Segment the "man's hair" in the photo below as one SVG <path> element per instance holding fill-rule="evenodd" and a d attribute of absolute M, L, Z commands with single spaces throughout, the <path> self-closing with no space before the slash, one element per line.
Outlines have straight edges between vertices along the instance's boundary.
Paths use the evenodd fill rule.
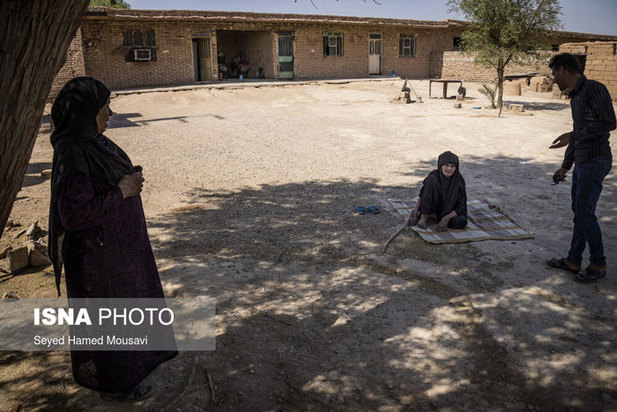
<path fill-rule="evenodd" d="M 573 74 L 582 74 L 578 60 L 575 56 L 569 53 L 562 53 L 552 57 L 548 65 L 552 69 L 556 69 L 563 68 L 567 71 Z"/>

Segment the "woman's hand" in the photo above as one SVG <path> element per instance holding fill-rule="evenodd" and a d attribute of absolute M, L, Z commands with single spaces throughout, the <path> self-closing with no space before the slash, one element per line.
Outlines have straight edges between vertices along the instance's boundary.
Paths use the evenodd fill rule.
<path fill-rule="evenodd" d="M 142 191 L 144 179 L 141 172 L 137 172 L 132 174 L 123 176 L 118 183 L 118 187 L 119 187 L 122 193 L 124 198 L 126 198 L 139 195 Z"/>
<path fill-rule="evenodd" d="M 436 228 L 436 232 L 442 232 L 446 230 L 450 219 L 449 219 L 446 217 L 445 217 L 441 219 Z"/>
<path fill-rule="evenodd" d="M 418 209 L 414 209 L 410 217 L 408 225 L 411 227 L 415 226 L 418 222 L 419 218 L 419 214 Z"/>

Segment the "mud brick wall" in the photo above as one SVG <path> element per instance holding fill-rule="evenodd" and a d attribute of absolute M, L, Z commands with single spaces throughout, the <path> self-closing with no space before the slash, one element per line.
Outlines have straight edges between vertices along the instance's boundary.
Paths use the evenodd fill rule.
<path fill-rule="evenodd" d="M 441 78 L 447 78 L 460 79 L 468 81 L 487 82 L 491 82 L 497 77 L 495 69 L 485 67 L 475 64 L 473 57 L 460 52 L 445 52 L 443 55 L 442 69 Z M 535 73 L 550 74 L 550 70 L 548 64 L 550 58 L 554 53 L 547 53 L 537 63 L 522 65 L 511 63 L 506 67 L 505 74 Z"/>
<path fill-rule="evenodd" d="M 585 43 L 569 43 L 560 45 L 560 52 L 565 52 L 577 55 L 586 55 L 586 60 L 584 74 L 589 78 L 603 83 L 607 88 L 613 100 L 617 102 L 617 42 L 587 42 Z"/>
<path fill-rule="evenodd" d="M 47 101 L 52 102 L 66 82 L 76 77 L 85 76 L 86 74 L 84 63 L 84 57 L 82 45 L 82 36 L 81 29 L 78 29 L 76 34 L 69 46 L 66 57 L 66 61 L 59 71 L 55 78 L 48 96 Z"/>

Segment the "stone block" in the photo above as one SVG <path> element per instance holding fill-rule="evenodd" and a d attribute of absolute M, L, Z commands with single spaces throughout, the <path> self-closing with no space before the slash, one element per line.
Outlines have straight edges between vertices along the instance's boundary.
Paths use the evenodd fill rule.
<path fill-rule="evenodd" d="M 504 82 L 504 95 L 513 96 L 520 96 L 521 94 L 521 84 L 518 82 Z"/>
<path fill-rule="evenodd" d="M 29 260 L 28 247 L 24 246 L 18 248 L 7 251 L 7 255 L 4 261 L 4 269 L 10 273 L 14 273 L 29 266 Z"/>
<path fill-rule="evenodd" d="M 523 112 L 524 110 L 524 105 L 522 104 L 510 104 L 509 107 L 510 110 L 514 111 Z"/>
<path fill-rule="evenodd" d="M 26 244 L 28 249 L 29 257 L 29 265 L 34 267 L 43 266 L 50 264 L 51 262 L 48 256 L 48 251 L 46 246 L 40 241 L 28 241 Z"/>
<path fill-rule="evenodd" d="M 38 250 L 37 249 L 33 249 L 29 254 L 29 265 L 34 267 L 43 266 L 49 265 L 51 262 L 49 258 Z"/>
<path fill-rule="evenodd" d="M 12 249 L 12 247 L 10 246 L 5 246 L 0 249 L 0 259 L 5 259 L 8 251 Z"/>

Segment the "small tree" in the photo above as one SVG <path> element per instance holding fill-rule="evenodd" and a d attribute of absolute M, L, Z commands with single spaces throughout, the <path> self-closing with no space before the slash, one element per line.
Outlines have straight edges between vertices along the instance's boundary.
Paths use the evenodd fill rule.
<path fill-rule="evenodd" d="M 491 108 L 494 109 L 496 108 L 495 101 L 497 84 L 495 87 L 490 86 L 486 84 L 482 84 L 482 88 L 478 91 L 490 100 L 491 104 Z"/>
<path fill-rule="evenodd" d="M 465 52 L 474 54 L 476 63 L 496 70 L 497 76 L 498 99 L 497 104 L 500 116 L 503 104 L 503 87 L 505 68 L 511 62 L 521 63 L 528 62 L 537 57 L 538 51 L 547 49 L 555 35 L 555 31 L 561 28 L 560 14 L 561 10 L 558 0 L 448 0 L 449 11 L 462 15 L 470 24 L 461 36 L 462 47 Z"/>

